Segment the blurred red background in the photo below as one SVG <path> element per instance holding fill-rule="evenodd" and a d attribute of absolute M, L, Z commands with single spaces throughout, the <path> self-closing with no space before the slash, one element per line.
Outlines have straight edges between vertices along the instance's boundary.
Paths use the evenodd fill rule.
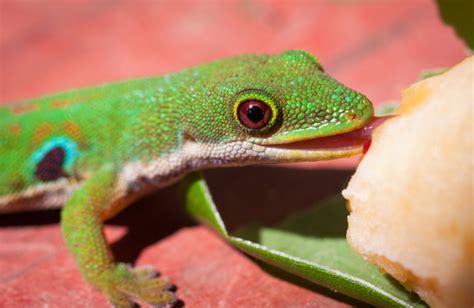
<path fill-rule="evenodd" d="M 0 102 L 4 103 L 70 89 L 137 77 L 159 75 L 227 56 L 253 52 L 275 53 L 294 48 L 309 50 L 320 59 L 327 72 L 340 81 L 364 93 L 377 105 L 400 97 L 400 91 L 415 81 L 422 69 L 451 66 L 465 57 L 463 44 L 455 35 L 452 29 L 442 24 L 433 0 L 329 1 L 253 1 L 249 0 L 209 1 L 62 1 L 58 0 L 30 1 L 1 0 L 0 5 Z M 179 286 L 178 295 L 189 307 L 292 306 L 314 307 L 344 305 L 330 293 L 318 294 L 269 275 L 241 254 L 230 248 L 203 227 L 194 226 L 180 231 L 151 246 L 140 255 L 137 263 L 151 263 L 157 266 Z M 0 306 L 41 306 L 46 303 L 51 307 L 60 307 L 72 302 L 77 306 L 103 305 L 103 298 L 82 282 L 71 258 L 63 245 L 57 225 L 19 227 L 3 223 L 9 227 L 0 229 L 0 275 Z M 120 233 L 121 229 L 109 228 L 107 232 Z"/>
<path fill-rule="evenodd" d="M 433 0 L 352 1 L 337 0 L 329 1 L 254 1 L 248 0 L 226 1 L 58 1 L 5 1 L 1 2 L 0 61 L 0 101 L 11 101 L 33 97 L 57 91 L 143 76 L 151 76 L 174 71 L 222 57 L 243 53 L 260 52 L 275 53 L 294 48 L 306 49 L 318 57 L 330 75 L 364 93 L 376 103 L 391 99 L 398 99 L 400 90 L 414 81 L 422 69 L 453 65 L 464 57 L 463 43 L 439 19 Z"/>

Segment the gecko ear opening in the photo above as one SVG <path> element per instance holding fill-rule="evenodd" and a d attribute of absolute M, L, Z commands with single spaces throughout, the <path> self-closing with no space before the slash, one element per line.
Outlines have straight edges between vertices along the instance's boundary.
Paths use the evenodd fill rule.
<path fill-rule="evenodd" d="M 186 131 L 183 131 L 182 136 L 182 141 L 184 142 L 188 141 L 192 142 L 196 142 L 196 139 L 190 134 Z"/>

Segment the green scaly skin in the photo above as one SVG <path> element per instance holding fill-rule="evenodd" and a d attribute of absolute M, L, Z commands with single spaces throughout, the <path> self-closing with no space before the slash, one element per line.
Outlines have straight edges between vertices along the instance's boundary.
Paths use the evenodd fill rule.
<path fill-rule="evenodd" d="M 61 217 L 61 225 L 66 243 L 73 254 L 85 279 L 105 294 L 114 306 L 129 307 L 136 301 L 159 305 L 172 303 L 176 299 L 165 279 L 155 277 L 154 271 L 147 267 L 135 269 L 115 262 L 102 231 L 103 223 L 139 197 L 156 189 L 174 182 L 190 171 L 207 168 L 278 162 L 310 161 L 347 157 L 361 152 L 361 147 L 306 149 L 284 148 L 288 144 L 352 131 L 366 125 L 373 117 L 373 106 L 364 96 L 344 86 L 325 74 L 316 58 L 305 51 L 290 51 L 277 55 L 244 55 L 221 60 L 161 77 L 130 81 L 58 94 L 0 108 L 0 212 L 8 212 L 64 206 Z M 249 99 L 257 99 L 269 105 L 272 111 L 270 121 L 262 129 L 248 129 L 239 121 L 237 108 L 241 102 Z"/>

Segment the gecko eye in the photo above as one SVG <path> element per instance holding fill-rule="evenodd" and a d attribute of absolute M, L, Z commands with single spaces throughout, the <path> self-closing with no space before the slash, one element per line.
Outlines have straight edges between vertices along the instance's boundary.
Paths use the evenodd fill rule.
<path fill-rule="evenodd" d="M 246 127 L 250 129 L 259 129 L 263 127 L 268 124 L 272 117 L 272 108 L 267 104 L 259 100 L 250 99 L 244 101 L 239 104 L 238 109 L 238 118 L 241 123 Z"/>
<path fill-rule="evenodd" d="M 246 134 L 257 137 L 264 137 L 269 135 L 276 131 L 280 126 L 282 122 L 282 115 L 280 107 L 277 102 L 275 97 L 257 89 L 247 89 L 237 94 L 237 96 L 232 99 L 233 104 L 231 105 L 234 122 L 237 124 L 237 128 L 241 130 Z"/>

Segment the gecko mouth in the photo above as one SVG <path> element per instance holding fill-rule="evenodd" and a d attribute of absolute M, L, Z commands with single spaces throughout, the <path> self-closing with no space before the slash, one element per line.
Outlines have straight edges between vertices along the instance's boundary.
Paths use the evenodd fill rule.
<path fill-rule="evenodd" d="M 299 141 L 286 143 L 282 144 L 264 145 L 269 148 L 285 150 L 291 150 L 300 152 L 303 151 L 307 152 L 309 151 L 341 153 L 348 152 L 356 154 L 359 152 L 366 152 L 370 146 L 372 134 L 375 128 L 379 126 L 391 116 L 386 116 L 384 117 L 375 117 L 363 127 L 346 133 L 325 137 L 321 137 Z"/>

